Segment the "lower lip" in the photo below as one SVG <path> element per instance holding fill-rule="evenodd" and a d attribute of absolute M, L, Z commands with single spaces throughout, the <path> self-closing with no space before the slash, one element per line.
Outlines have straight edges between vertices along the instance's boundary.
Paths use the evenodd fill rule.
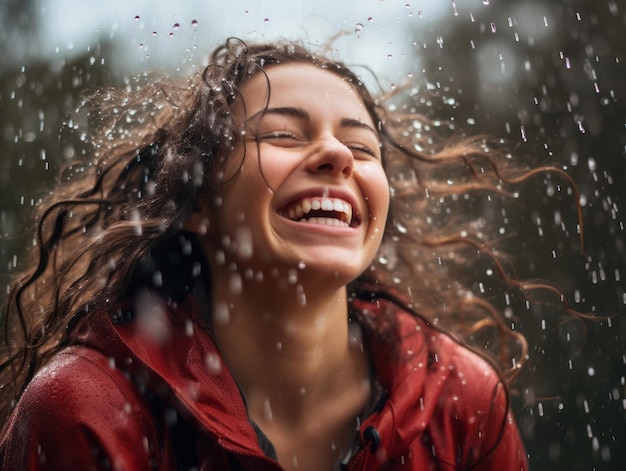
<path fill-rule="evenodd" d="M 288 225 L 301 231 L 314 232 L 320 234 L 345 235 L 353 235 L 358 231 L 358 227 L 344 226 L 333 226 L 325 224 L 314 223 L 295 221 L 279 215 L 280 220 L 284 221 Z"/>

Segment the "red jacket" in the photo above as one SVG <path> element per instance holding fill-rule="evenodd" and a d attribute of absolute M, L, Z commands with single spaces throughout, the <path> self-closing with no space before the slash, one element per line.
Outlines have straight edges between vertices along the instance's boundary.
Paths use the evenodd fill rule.
<path fill-rule="evenodd" d="M 281 470 L 281 466 L 262 452 L 257 435 L 248 418 L 242 395 L 209 335 L 189 319 L 197 319 L 198 313 L 180 308 L 175 311 L 162 311 L 160 335 L 146 334 L 137 320 L 116 324 L 105 314 L 95 314 L 82 325 L 76 344 L 64 350 L 36 374 L 19 401 L 5 428 L 0 445 L 1 470 L 160 470 L 190 469 L 194 463 L 201 470 Z M 367 344 L 374 361 L 378 380 L 389 394 L 381 407 L 363 422 L 359 433 L 360 445 L 347 470 L 480 470 L 515 471 L 528 469 L 525 452 L 515 422 L 508 409 L 507 396 L 493 369 L 483 360 L 438 331 L 386 301 L 371 303 L 355 301 L 354 309 L 368 310 L 380 318 L 390 308 L 397 319 L 394 348 L 389 342 L 370 336 Z"/>

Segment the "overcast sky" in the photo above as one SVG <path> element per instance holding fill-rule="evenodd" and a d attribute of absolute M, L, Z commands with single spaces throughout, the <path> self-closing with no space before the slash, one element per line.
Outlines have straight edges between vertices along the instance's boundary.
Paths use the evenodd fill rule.
<path fill-rule="evenodd" d="M 153 68 L 174 68 L 204 61 L 209 50 L 228 36 L 236 36 L 249 41 L 273 40 L 280 37 L 303 40 L 315 44 L 325 44 L 328 38 L 343 30 L 348 33 L 337 43 L 341 57 L 349 63 L 366 63 L 385 78 L 396 80 L 392 75 L 404 74 L 410 69 L 409 59 L 414 61 L 416 47 L 414 43 L 421 31 L 438 24 L 444 32 L 447 18 L 478 16 L 489 7 L 489 0 L 459 0 L 459 5 L 449 0 L 394 1 L 390 0 L 324 0 L 304 1 L 282 0 L 222 0 L 218 1 L 124 0 L 90 1 L 80 0 L 37 0 L 39 54 L 61 58 L 83 53 L 104 37 L 113 40 L 115 53 L 110 59 L 119 70 L 137 71 Z M 438 47 L 435 37 L 421 38 L 431 47 Z"/>

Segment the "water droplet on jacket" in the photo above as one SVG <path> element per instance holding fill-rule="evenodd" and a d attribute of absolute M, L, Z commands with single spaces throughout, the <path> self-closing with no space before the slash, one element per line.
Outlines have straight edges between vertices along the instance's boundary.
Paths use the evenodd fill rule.
<path fill-rule="evenodd" d="M 205 359 L 205 363 L 207 368 L 211 374 L 217 375 L 221 372 L 222 366 L 220 358 L 216 353 L 211 352 L 206 355 Z"/>

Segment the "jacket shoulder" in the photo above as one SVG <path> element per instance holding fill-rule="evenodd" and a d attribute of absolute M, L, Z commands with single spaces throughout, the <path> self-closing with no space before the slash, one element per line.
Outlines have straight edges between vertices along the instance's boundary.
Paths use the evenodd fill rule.
<path fill-rule="evenodd" d="M 510 410 L 508 390 L 499 372 L 482 356 L 442 334 L 438 346 L 441 373 L 445 378 L 437 406 L 439 418 L 432 421 L 429 430 L 434 446 L 438 447 L 445 443 L 457 443 L 456 450 L 449 449 L 444 455 L 453 456 L 455 461 L 464 463 L 477 469 L 527 469 L 524 447 L 512 414 Z"/>
<path fill-rule="evenodd" d="M 59 353 L 35 375 L 16 405 L 0 445 L 0 460 L 7 469 L 17 465 L 23 469 L 100 469 L 104 464 L 113 469 L 143 469 L 149 462 L 149 443 L 157 439 L 148 403 L 139 390 L 105 355 L 85 347 L 72 347 Z"/>

